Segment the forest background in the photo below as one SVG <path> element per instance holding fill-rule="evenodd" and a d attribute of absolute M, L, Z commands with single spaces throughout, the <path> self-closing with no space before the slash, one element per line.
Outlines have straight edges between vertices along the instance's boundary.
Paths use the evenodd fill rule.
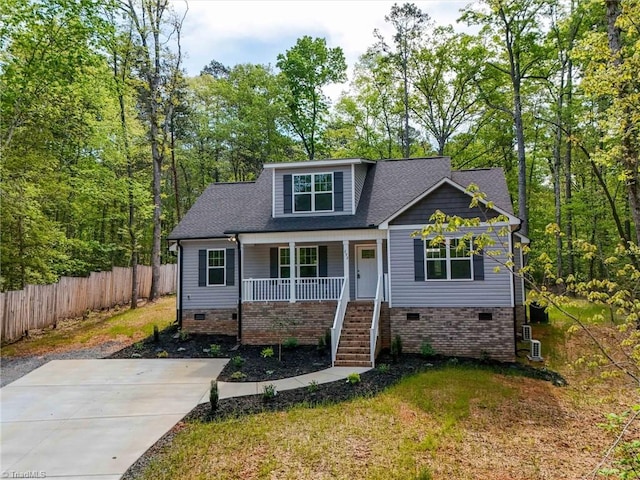
<path fill-rule="evenodd" d="M 607 260 L 622 245 L 637 244 L 640 207 L 638 180 L 640 104 L 640 6 L 638 0 L 482 0 L 461 9 L 457 25 L 438 25 L 414 4 L 395 4 L 384 19 L 394 33 L 371 32 L 371 45 L 354 66 L 350 77 L 341 47 L 307 35 L 279 55 L 276 65 L 243 64 L 225 65 L 215 60 L 215 50 L 199 75 L 190 76 L 184 71 L 181 38 L 185 13 L 166 0 L 5 0 L 0 6 L 1 201 L 0 286 L 3 291 L 121 266 L 175 262 L 164 239 L 210 182 L 255 180 L 264 163 L 326 158 L 359 157 L 376 159 L 449 155 L 455 169 L 503 167 L 524 230 L 532 240 L 532 259 L 544 253 L 553 265 L 555 277 L 588 280 L 610 277 Z M 337 99 L 326 96 L 327 86 L 347 81 L 348 86 Z M 583 255 L 584 241 L 598 249 L 599 255 Z"/>

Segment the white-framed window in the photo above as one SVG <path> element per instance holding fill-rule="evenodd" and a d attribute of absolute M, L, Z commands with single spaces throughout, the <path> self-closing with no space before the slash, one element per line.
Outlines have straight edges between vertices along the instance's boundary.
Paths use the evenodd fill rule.
<path fill-rule="evenodd" d="M 293 200 L 293 212 L 328 212 L 333 211 L 334 207 L 333 196 L 333 173 L 317 173 L 315 174 L 297 174 L 292 176 Z"/>
<path fill-rule="evenodd" d="M 296 247 L 295 259 L 296 261 L 296 278 L 313 278 L 318 277 L 319 273 L 318 246 L 311 247 Z M 279 278 L 291 278 L 291 262 L 290 249 L 287 247 L 279 247 Z"/>
<path fill-rule="evenodd" d="M 443 244 L 431 246 L 429 240 L 425 240 L 425 280 L 473 280 L 473 265 L 471 249 L 471 240 L 458 238 L 447 238 Z"/>
<path fill-rule="evenodd" d="M 207 252 L 207 286 L 226 285 L 226 249 L 209 249 Z"/>

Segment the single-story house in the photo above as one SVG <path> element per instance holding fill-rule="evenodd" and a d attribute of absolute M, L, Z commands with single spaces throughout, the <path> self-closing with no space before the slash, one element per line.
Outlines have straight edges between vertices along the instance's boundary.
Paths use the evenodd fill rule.
<path fill-rule="evenodd" d="M 178 253 L 177 317 L 185 331 L 235 335 L 242 344 L 274 344 L 284 333 L 304 344 L 316 344 L 328 329 L 332 331 L 331 354 L 335 365 L 374 365 L 376 354 L 397 335 L 401 336 L 404 351 L 417 352 L 426 341 L 440 354 L 514 360 L 518 327 L 524 320 L 524 285 L 503 263 L 512 258 L 518 268 L 524 260 L 516 245 L 527 241 L 518 232 L 520 221 L 514 214 L 503 171 L 496 168 L 452 171 L 449 157 L 392 160 L 340 159 L 266 164 L 256 182 L 220 183 L 210 185 L 167 238 Z M 444 244 L 436 247 L 413 233 L 429 223 L 431 216 L 436 210 L 466 218 L 502 218 L 502 225 L 509 233 L 503 243 L 504 255 L 474 255 L 470 244 L 459 248 L 463 231 L 449 233 Z M 478 207 L 470 208 L 472 183 L 487 195 Z M 487 225 L 485 221 L 475 228 L 482 233 Z"/>

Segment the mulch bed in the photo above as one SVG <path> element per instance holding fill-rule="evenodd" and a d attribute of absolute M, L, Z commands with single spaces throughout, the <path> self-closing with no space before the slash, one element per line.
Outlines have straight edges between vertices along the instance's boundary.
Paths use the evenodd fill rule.
<path fill-rule="evenodd" d="M 559 386 L 566 385 L 566 381 L 557 373 L 518 363 L 504 363 L 495 361 L 435 356 L 430 358 L 412 354 L 404 354 L 395 361 L 387 352 L 382 352 L 376 363 L 377 367 L 360 375 L 360 382 L 350 383 L 345 380 L 278 392 L 271 399 L 261 395 L 246 396 L 219 400 L 217 409 L 213 412 L 209 403 L 198 405 L 130 467 L 122 478 L 126 480 L 137 478 L 154 456 L 170 448 L 173 437 L 189 423 L 215 421 L 270 411 L 283 411 L 299 405 L 310 407 L 337 403 L 360 397 L 370 397 L 399 382 L 403 377 L 427 370 L 441 368 L 450 365 L 464 365 L 468 367 L 480 368 L 510 375 L 520 375 L 547 381 Z M 173 325 L 159 332 L 156 338 L 152 336 L 112 354 L 107 358 L 210 358 L 215 357 L 231 359 L 219 377 L 219 381 L 267 381 L 296 376 L 331 367 L 329 350 L 320 351 L 316 346 L 302 346 L 282 350 L 282 359 L 278 361 L 278 346 L 267 346 L 273 348 L 273 357 L 264 358 L 263 353 L 265 346 L 238 345 L 235 337 L 216 335 L 181 335 L 177 327 Z M 211 345 L 219 346 L 215 356 L 211 353 Z M 243 373 L 242 378 L 231 378 L 238 371 Z M 234 357 L 241 357 L 242 361 L 233 361 Z"/>
<path fill-rule="evenodd" d="M 331 366 L 329 349 L 320 350 L 315 346 L 301 345 L 294 348 L 282 348 L 281 360 L 278 359 L 279 349 L 277 345 L 260 346 L 238 345 L 235 336 L 195 334 L 182 335 L 175 324 L 159 332 L 157 339 L 152 335 L 143 340 L 118 351 L 107 357 L 120 359 L 137 358 L 231 358 L 218 379 L 222 381 L 241 382 L 266 381 L 292 377 L 325 369 Z M 272 347 L 273 357 L 264 358 L 262 352 L 267 347 Z M 211 345 L 217 345 L 219 351 L 212 354 Z M 240 378 L 231 378 L 235 372 L 242 372 Z"/>

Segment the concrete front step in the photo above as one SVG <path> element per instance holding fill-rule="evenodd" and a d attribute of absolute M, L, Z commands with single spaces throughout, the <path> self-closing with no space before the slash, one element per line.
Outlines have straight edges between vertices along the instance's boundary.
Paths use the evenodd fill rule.
<path fill-rule="evenodd" d="M 335 366 L 352 367 L 371 367 L 371 362 L 369 361 L 362 361 L 342 360 L 336 360 L 335 362 Z"/>

